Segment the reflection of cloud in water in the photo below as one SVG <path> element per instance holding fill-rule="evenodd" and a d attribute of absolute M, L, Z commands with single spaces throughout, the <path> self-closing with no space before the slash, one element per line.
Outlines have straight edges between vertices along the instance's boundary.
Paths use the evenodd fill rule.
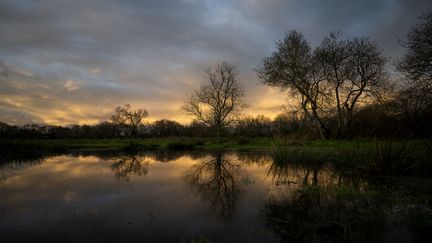
<path fill-rule="evenodd" d="M 58 241 L 57 235 L 70 235 L 72 241 L 95 239 L 95 231 L 102 241 L 128 241 L 139 235 L 143 241 L 177 242 L 179 235 L 185 235 L 185 239 L 194 239 L 198 234 L 212 241 L 225 241 L 229 239 L 238 242 L 246 242 L 253 232 L 264 237 L 257 242 L 268 242 L 268 237 L 274 240 L 275 233 L 283 240 L 319 240 L 322 235 L 330 240 L 347 239 L 358 234 L 373 235 L 367 232 L 377 231 L 383 218 L 390 222 L 382 213 L 386 207 L 399 215 L 400 210 L 404 210 L 404 205 L 398 202 L 379 201 L 381 194 L 375 192 L 374 187 L 394 193 L 396 189 L 340 174 L 340 170 L 327 165 L 322 166 L 303 166 L 294 163 L 276 166 L 267 164 L 268 155 L 229 152 L 225 153 L 191 152 L 146 151 L 133 155 L 116 152 L 105 153 L 101 151 L 94 153 L 88 151 L 46 158 L 37 167 L 32 164 L 12 164 L 13 175 L 6 178 L 0 186 L 1 209 L 0 226 L 3 239 L 30 242 L 34 235 L 43 235 L 49 241 Z M 116 173 L 123 179 L 133 181 L 133 183 L 124 183 L 115 178 Z M 429 206 L 418 212 L 428 217 Z M 421 209 L 415 202 L 409 207 L 414 210 Z M 168 163 L 161 163 L 155 158 L 164 158 Z"/>
<path fill-rule="evenodd" d="M 70 191 L 66 191 L 63 196 L 63 200 L 67 203 L 69 203 L 74 200 L 77 199 L 78 195 L 78 193 L 76 192 Z"/>

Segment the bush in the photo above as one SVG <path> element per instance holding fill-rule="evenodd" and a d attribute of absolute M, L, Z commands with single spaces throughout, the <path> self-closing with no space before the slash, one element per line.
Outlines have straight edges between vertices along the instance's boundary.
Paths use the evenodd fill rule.
<path fill-rule="evenodd" d="M 413 156 L 415 150 L 413 144 L 407 143 L 397 144 L 394 142 L 384 141 L 386 142 L 376 142 L 374 148 L 368 151 L 366 155 L 366 165 L 368 168 L 369 172 L 377 172 L 381 174 L 386 174 L 401 175 L 412 174 L 415 170 L 419 162 L 417 157 Z"/>

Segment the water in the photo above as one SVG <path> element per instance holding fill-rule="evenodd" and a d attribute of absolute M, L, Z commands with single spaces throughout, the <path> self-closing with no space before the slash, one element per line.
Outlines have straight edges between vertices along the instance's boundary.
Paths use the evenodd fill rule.
<path fill-rule="evenodd" d="M 424 239 L 430 231 L 431 213 L 428 187 L 409 186 L 393 178 L 374 180 L 362 178 L 347 174 L 330 165 L 316 165 L 307 167 L 295 164 L 281 165 L 274 164 L 268 154 L 260 152 L 177 152 L 161 150 L 131 154 L 112 151 L 102 152 L 77 152 L 30 161 L 8 162 L 0 168 L 0 230 L 2 242 L 232 242 L 279 242 L 304 241 L 308 242 L 359 241 L 387 241 L 412 242 Z"/>

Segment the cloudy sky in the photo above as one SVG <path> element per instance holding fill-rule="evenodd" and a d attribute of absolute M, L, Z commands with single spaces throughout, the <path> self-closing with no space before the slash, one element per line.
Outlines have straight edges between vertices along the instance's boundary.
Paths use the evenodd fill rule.
<path fill-rule="evenodd" d="M 301 31 L 313 46 L 317 46 L 328 31 L 339 30 L 347 36 L 368 36 L 377 41 L 388 57 L 397 58 L 404 50 L 398 46 L 397 38 L 404 35 L 422 13 L 432 10 L 432 1 L 426 0 L 247 0 L 230 1 L 214 0 L 173 0 L 167 1 L 123 0 L 0 0 L 0 121 L 17 124 L 34 122 L 65 125 L 74 123 L 92 124 L 107 120 L 114 107 L 126 103 L 147 108 L 150 114 L 149 120 L 164 118 L 174 119 L 184 123 L 190 120 L 180 109 L 183 99 L 203 81 L 205 68 L 226 60 L 237 66 L 246 91 L 246 100 L 249 105 L 246 113 L 252 115 L 262 114 L 272 117 L 282 111 L 281 107 L 286 101 L 286 95 L 260 84 L 253 69 L 275 49 L 275 41 L 281 39 L 287 31 L 294 29 Z"/>

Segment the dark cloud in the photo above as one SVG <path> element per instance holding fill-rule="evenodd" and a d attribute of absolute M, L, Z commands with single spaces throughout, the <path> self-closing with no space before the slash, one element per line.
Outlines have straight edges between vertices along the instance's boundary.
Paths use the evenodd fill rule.
<path fill-rule="evenodd" d="M 419 15 L 432 8 L 430 1 L 414 0 L 353 1 L 335 0 L 324 1 L 314 0 L 308 1 L 258 0 L 219 1 L 181 0 L 172 1 L 58 0 L 2 0 L 0 5 L 0 96 L 4 102 L 0 104 L 0 119 L 23 123 L 33 121 L 58 123 L 95 122 L 106 119 L 114 106 L 126 103 L 147 107 L 154 119 L 165 117 L 182 120 L 186 119 L 179 109 L 183 98 L 204 78 L 203 69 L 224 60 L 230 61 L 239 67 L 241 80 L 245 83 L 251 114 L 264 113 L 268 115 L 273 114 L 284 102 L 284 96 L 276 91 L 260 85 L 253 70 L 274 48 L 274 42 L 282 37 L 288 30 L 295 29 L 303 32 L 313 45 L 317 45 L 330 30 L 340 30 L 348 36 L 367 35 L 376 40 L 388 56 L 397 57 L 404 51 L 397 43 L 397 37 L 403 37 Z"/>

